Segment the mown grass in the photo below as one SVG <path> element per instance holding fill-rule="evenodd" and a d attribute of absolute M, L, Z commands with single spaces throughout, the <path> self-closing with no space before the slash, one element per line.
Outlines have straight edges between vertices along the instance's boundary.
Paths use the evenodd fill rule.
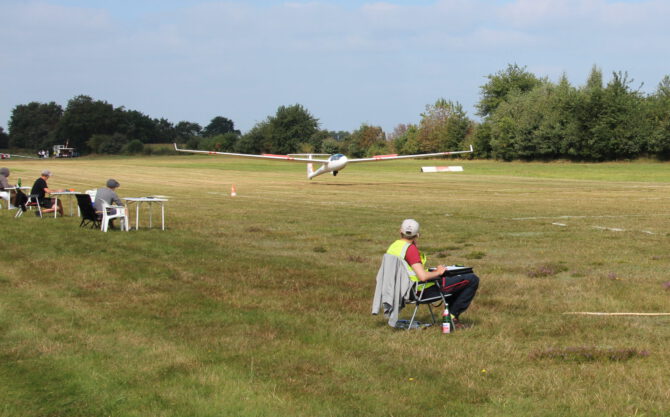
<path fill-rule="evenodd" d="M 63 161 L 7 161 L 13 176 L 28 184 L 46 167 L 54 172 L 49 185 L 86 190 L 116 177 L 120 196 L 168 195 L 167 232 L 144 229 L 127 233 L 78 229 L 78 218 L 13 218 L 9 211 L 0 212 L 3 233 L 0 278 L 0 416 L 513 416 L 662 416 L 670 414 L 670 384 L 667 377 L 669 317 L 594 317 L 562 314 L 575 311 L 668 312 L 670 292 L 667 288 L 670 172 L 665 164 L 646 162 L 604 164 L 459 162 L 466 170 L 458 174 L 420 174 L 419 167 L 445 161 L 408 161 L 347 167 L 340 175 L 305 180 L 305 166 L 200 156 L 138 158 L 86 158 Z M 472 264 L 482 281 L 480 292 L 464 318 L 473 328 L 445 337 L 436 327 L 417 332 L 395 331 L 369 312 L 380 255 L 395 237 L 398 224 L 408 216 L 422 222 L 421 246 L 434 262 Z M 238 197 L 230 197 L 230 185 L 236 184 Z"/>

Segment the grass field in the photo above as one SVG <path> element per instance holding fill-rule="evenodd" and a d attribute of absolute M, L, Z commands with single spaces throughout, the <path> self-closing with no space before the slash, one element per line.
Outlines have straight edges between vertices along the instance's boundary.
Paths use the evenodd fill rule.
<path fill-rule="evenodd" d="M 20 176 L 28 186 L 46 167 L 54 173 L 48 185 L 83 190 L 99 187 L 110 176 L 121 182 L 120 196 L 169 195 L 166 232 L 157 229 L 110 233 L 78 228 L 78 218 L 13 218 L 13 212 L 0 211 L 3 234 L 0 267 L 0 417 L 12 416 L 670 416 L 669 340 L 670 316 L 579 316 L 564 312 L 670 312 L 670 207 L 670 171 L 667 164 L 648 162 L 595 164 L 462 162 L 464 173 L 420 174 L 419 166 L 450 163 L 443 161 L 406 161 L 350 166 L 336 177 L 322 176 L 308 182 L 303 165 L 196 156 L 3 161 L 12 170 L 11 183 Z M 409 332 L 391 329 L 382 317 L 370 315 L 375 276 L 382 253 L 396 237 L 400 221 L 411 216 L 422 225 L 421 247 L 430 263 L 473 265 L 482 282 L 472 308 L 461 317 L 471 329 L 443 336 L 438 327 Z M 236 186 L 238 197 L 229 196 L 232 183 Z"/>

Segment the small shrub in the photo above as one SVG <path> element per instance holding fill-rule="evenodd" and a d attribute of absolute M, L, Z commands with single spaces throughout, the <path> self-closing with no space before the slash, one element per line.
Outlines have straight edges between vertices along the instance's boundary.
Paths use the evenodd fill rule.
<path fill-rule="evenodd" d="M 123 149 L 125 153 L 131 154 L 135 154 L 142 153 L 144 149 L 144 145 L 140 140 L 136 139 L 134 139 L 126 144 Z"/>

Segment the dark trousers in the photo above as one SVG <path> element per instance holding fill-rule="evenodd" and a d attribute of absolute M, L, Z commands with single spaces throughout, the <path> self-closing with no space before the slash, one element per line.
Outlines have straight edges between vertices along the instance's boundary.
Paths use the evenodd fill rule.
<path fill-rule="evenodd" d="M 476 294 L 479 283 L 479 278 L 473 273 L 468 273 L 455 276 L 444 276 L 440 282 L 443 294 L 451 294 L 446 300 L 449 305 L 450 313 L 457 317 L 468 308 Z M 440 289 L 436 286 L 431 286 L 424 290 L 427 295 L 436 294 Z"/>

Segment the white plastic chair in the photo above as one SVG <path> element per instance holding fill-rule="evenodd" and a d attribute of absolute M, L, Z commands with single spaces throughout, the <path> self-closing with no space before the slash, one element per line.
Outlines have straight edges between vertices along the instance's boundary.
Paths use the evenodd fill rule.
<path fill-rule="evenodd" d="M 89 195 L 91 199 L 92 204 L 93 203 L 95 202 L 95 198 L 97 193 L 97 189 L 92 189 L 94 190 L 88 190 L 84 192 Z"/>
<path fill-rule="evenodd" d="M 121 230 L 129 231 L 129 220 L 128 215 L 127 208 L 124 206 L 109 205 L 102 201 L 102 213 L 101 230 L 106 233 L 108 230 L 109 221 L 116 218 L 121 218 L 120 224 Z M 109 213 L 110 209 L 115 211 L 114 215 Z"/>
<path fill-rule="evenodd" d="M 27 196 L 27 201 L 25 202 L 25 206 L 27 210 L 31 210 L 33 206 L 34 207 L 38 207 L 37 208 L 39 214 L 39 217 L 42 217 L 42 209 L 39 200 L 38 196 L 35 194 L 36 195 L 31 195 Z M 20 218 L 23 214 L 23 208 L 19 207 L 16 214 L 15 213 L 15 218 Z"/>
<path fill-rule="evenodd" d="M 0 191 L 0 201 L 6 201 L 7 207 L 7 209 L 11 209 L 15 207 L 12 206 L 10 191 Z"/>

